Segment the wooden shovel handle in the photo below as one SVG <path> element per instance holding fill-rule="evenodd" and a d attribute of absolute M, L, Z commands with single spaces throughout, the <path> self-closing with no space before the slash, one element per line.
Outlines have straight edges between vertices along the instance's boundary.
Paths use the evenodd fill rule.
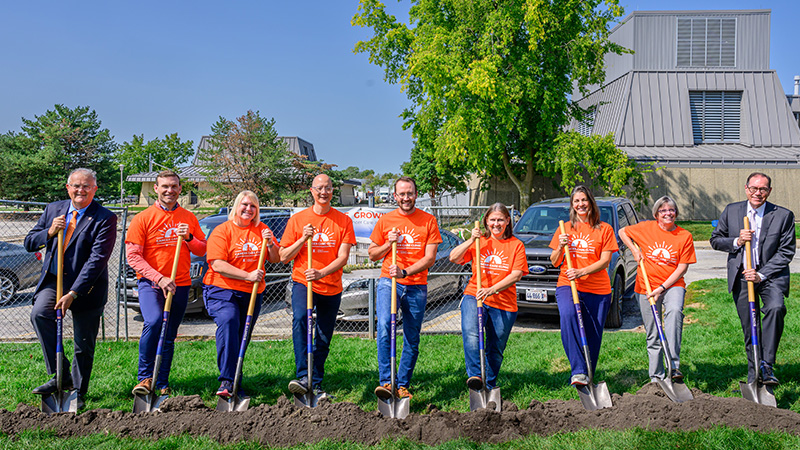
<path fill-rule="evenodd" d="M 570 284 L 573 298 L 573 303 L 578 304 L 579 300 L 577 289 L 577 285 L 575 280 L 570 280 Z M 573 268 L 571 256 L 569 249 L 569 245 L 565 249 L 565 257 L 567 264 L 568 270 Z M 562 234 L 566 234 L 564 222 L 563 220 L 559 220 L 559 228 Z"/>

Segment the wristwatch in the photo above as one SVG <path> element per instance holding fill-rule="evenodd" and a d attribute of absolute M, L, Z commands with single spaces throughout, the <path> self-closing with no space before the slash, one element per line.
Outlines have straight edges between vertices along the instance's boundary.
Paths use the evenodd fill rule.
<path fill-rule="evenodd" d="M 185 243 L 186 241 L 187 243 L 193 240 L 193 236 L 190 232 L 188 235 L 188 238 L 185 239 Z"/>
<path fill-rule="evenodd" d="M 77 299 L 78 297 L 77 293 L 76 293 L 73 291 L 69 291 L 68 294 L 72 295 L 73 301 Z"/>
<path fill-rule="evenodd" d="M 404 269 L 402 269 L 402 271 L 403 277 L 401 278 L 406 278 L 408 275 L 407 271 Z"/>

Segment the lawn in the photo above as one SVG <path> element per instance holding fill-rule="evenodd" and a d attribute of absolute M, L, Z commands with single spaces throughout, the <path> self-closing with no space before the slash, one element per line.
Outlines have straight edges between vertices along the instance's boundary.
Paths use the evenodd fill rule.
<path fill-rule="evenodd" d="M 687 375 L 687 385 L 718 396 L 738 396 L 738 381 L 747 375 L 740 327 L 724 280 L 706 280 L 691 284 L 687 296 L 681 370 Z M 499 383 L 503 388 L 504 401 L 512 401 L 524 409 L 532 399 L 577 399 L 577 392 L 568 386 L 569 367 L 557 332 L 514 333 L 509 342 Z M 746 441 L 763 448 L 793 448 L 800 444 L 797 438 L 781 434 L 758 434 L 739 430 L 720 429 L 691 433 L 668 433 L 639 430 L 620 432 L 588 431 L 545 438 L 531 437 L 517 443 L 526 448 L 569 448 L 593 442 L 606 448 L 662 448 L 666 446 L 728 448 L 732 442 Z M 422 339 L 420 356 L 412 385 L 412 412 L 423 413 L 428 402 L 444 410 L 468 411 L 468 401 L 460 335 L 425 335 Z M 376 410 L 376 401 L 372 392 L 377 382 L 376 350 L 373 341 L 335 336 L 326 369 L 325 388 L 339 401 L 353 402 L 366 410 Z M 135 382 L 137 342 L 100 342 L 86 407 L 130 410 L 133 405 L 130 390 Z M 265 341 L 252 343 L 246 356 L 244 386 L 253 397 L 253 404 L 273 404 L 284 394 L 294 369 L 291 341 Z M 644 334 L 622 331 L 605 333 L 596 379 L 606 381 L 610 391 L 616 393 L 635 392 L 648 381 Z M 0 407 L 13 410 L 19 402 L 38 405 L 38 399 L 29 390 L 46 379 L 41 353 L 37 344 L 1 344 L 0 352 Z M 175 395 L 199 394 L 208 406 L 216 404 L 214 393 L 217 386 L 216 354 L 214 341 L 178 342 L 171 380 Z M 782 383 L 775 391 L 779 407 L 800 413 L 800 362 L 800 319 L 797 315 L 799 276 L 792 276 L 792 295 L 787 301 L 788 315 L 775 372 Z M 45 434 L 31 433 L 23 437 L 31 443 L 24 448 L 45 447 L 55 439 Z M 204 439 L 176 438 L 172 444 L 163 443 L 166 448 L 189 446 L 206 447 Z M 103 436 L 70 440 L 77 448 L 102 445 Z M 477 445 L 459 442 L 441 448 L 497 448 L 501 446 Z M 422 448 L 416 443 L 392 442 L 378 448 Z M 11 448 L 11 439 L 0 439 L 0 445 Z M 107 445 L 126 446 L 124 439 Z"/>

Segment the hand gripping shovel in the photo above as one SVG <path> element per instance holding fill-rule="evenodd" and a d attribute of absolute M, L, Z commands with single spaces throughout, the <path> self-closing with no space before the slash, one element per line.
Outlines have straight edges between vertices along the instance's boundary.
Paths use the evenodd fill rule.
<path fill-rule="evenodd" d="M 593 379 L 592 367 L 586 334 L 583 323 L 576 282 L 572 279 L 570 282 L 574 306 L 575 306 L 580 333 L 582 350 L 585 360 L 589 382 L 586 386 L 576 386 L 582 403 L 585 409 L 591 411 L 613 406 L 609 392 L 605 382 L 601 382 L 595 385 Z M 571 255 L 567 247 L 565 254 L 568 269 L 572 269 L 572 264 Z M 563 220 L 559 222 L 561 234 L 566 234 Z"/>
<path fill-rule="evenodd" d="M 168 292 L 162 317 L 162 325 L 155 358 L 154 367 L 154 371 L 152 379 L 150 393 L 145 395 L 135 394 L 133 413 L 158 411 L 162 402 L 169 396 L 167 395 L 156 395 L 156 389 L 159 371 L 162 360 L 162 350 L 168 327 L 173 296 L 173 292 Z M 183 236 L 178 236 L 173 264 L 171 274 L 171 279 L 175 280 L 177 273 L 180 253 L 183 242 Z"/>
<path fill-rule="evenodd" d="M 484 311 L 482 300 L 477 299 L 478 334 L 482 387 L 478 390 L 469 388 L 470 411 L 474 411 L 487 408 L 490 402 L 494 402 L 494 411 L 501 412 L 501 396 L 500 389 L 497 387 L 491 390 L 486 389 L 485 351 L 484 346 L 484 319 L 483 315 Z M 482 269 L 480 255 L 480 238 L 475 243 L 475 251 L 476 253 L 475 264 L 477 264 L 477 290 L 481 290 L 481 273 Z M 475 226 L 476 228 L 480 225 L 476 220 Z"/>
<path fill-rule="evenodd" d="M 693 399 L 692 394 L 683 382 L 679 382 L 673 383 L 671 377 L 674 370 L 672 360 L 667 341 L 664 334 L 662 323 L 653 298 L 648 296 L 652 293 L 652 291 L 648 276 L 645 268 L 644 259 L 639 261 L 639 267 L 641 271 L 647 292 L 651 310 L 658 333 L 659 338 L 665 357 L 667 370 L 665 379 L 656 381 L 669 398 L 676 403 L 680 403 Z"/>
<path fill-rule="evenodd" d="M 64 391 L 62 382 L 63 376 L 63 336 L 62 331 L 63 313 L 61 308 L 56 310 L 56 382 L 57 390 L 52 394 L 43 396 L 41 406 L 42 411 L 48 414 L 63 412 L 77 412 L 77 390 L 73 389 L 68 391 Z M 63 230 L 59 230 L 57 237 L 57 274 L 56 301 L 63 297 L 63 267 L 64 245 L 64 234 Z"/>
<path fill-rule="evenodd" d="M 759 381 L 758 370 L 759 370 L 760 358 L 755 300 L 754 283 L 748 280 L 747 284 L 750 313 L 751 335 L 751 344 L 756 372 L 756 376 L 754 381 L 750 383 L 740 381 L 739 385 L 743 397 L 753 402 L 769 406 L 777 407 L 776 400 L 771 386 L 766 386 Z M 746 241 L 745 246 L 745 267 L 749 270 L 752 266 L 752 254 L 751 241 Z M 750 230 L 748 217 L 744 217 L 744 230 Z"/>
<path fill-rule="evenodd" d="M 239 386 L 241 382 L 244 355 L 250 340 L 252 332 L 254 311 L 258 288 L 260 281 L 256 281 L 253 285 L 241 343 L 238 357 L 232 395 L 228 398 L 218 397 L 216 409 L 218 411 L 230 412 L 235 411 L 244 411 L 249 409 L 250 397 L 239 398 Z M 262 245 L 257 268 L 261 269 L 264 267 L 268 241 L 263 238 Z"/>
<path fill-rule="evenodd" d="M 396 283 L 396 277 L 392 277 L 391 296 L 390 337 L 391 391 L 391 397 L 384 399 L 378 397 L 378 410 L 383 416 L 393 418 L 403 419 L 407 417 L 410 411 L 410 400 L 408 397 L 400 398 L 397 396 L 396 375 L 396 326 L 397 306 Z M 392 265 L 396 265 L 397 242 L 392 242 Z"/>
<path fill-rule="evenodd" d="M 307 321 L 307 389 L 306 394 L 300 395 L 294 393 L 294 402 L 296 406 L 317 407 L 319 401 L 324 395 L 314 395 L 312 386 L 313 364 L 313 333 L 312 320 L 313 300 L 312 281 L 307 281 L 307 311 L 306 315 Z M 308 237 L 307 244 L 307 251 L 308 269 L 312 269 L 312 239 Z"/>

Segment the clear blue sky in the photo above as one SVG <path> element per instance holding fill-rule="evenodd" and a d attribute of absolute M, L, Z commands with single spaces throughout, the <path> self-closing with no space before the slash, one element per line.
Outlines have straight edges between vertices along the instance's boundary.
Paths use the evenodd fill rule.
<path fill-rule="evenodd" d="M 33 118 L 60 102 L 70 107 L 90 105 L 119 144 L 141 133 L 148 140 L 175 132 L 183 139 L 198 142 L 220 115 L 232 119 L 251 109 L 275 119 L 279 135 L 300 136 L 314 144 L 319 158 L 343 168 L 351 165 L 383 172 L 398 172 L 400 164 L 410 158 L 411 132 L 402 130 L 399 115 L 408 102 L 398 86 L 384 83 L 382 70 L 370 64 L 366 55 L 352 53 L 355 42 L 369 37 L 369 31 L 349 25 L 358 3 L 354 0 L 246 0 L 226 2 L 190 1 L 46 1 L 5 2 L 0 37 L 2 63 L 0 82 L 0 132 L 21 129 L 21 117 Z M 776 70 L 786 93 L 792 93 L 793 76 L 800 73 L 800 50 L 798 46 L 800 8 L 795 1 L 718 1 L 714 0 L 622 1 L 627 13 L 637 10 L 685 9 L 771 9 L 771 67 Z M 384 1 L 399 16 L 405 16 L 410 2 Z"/>

